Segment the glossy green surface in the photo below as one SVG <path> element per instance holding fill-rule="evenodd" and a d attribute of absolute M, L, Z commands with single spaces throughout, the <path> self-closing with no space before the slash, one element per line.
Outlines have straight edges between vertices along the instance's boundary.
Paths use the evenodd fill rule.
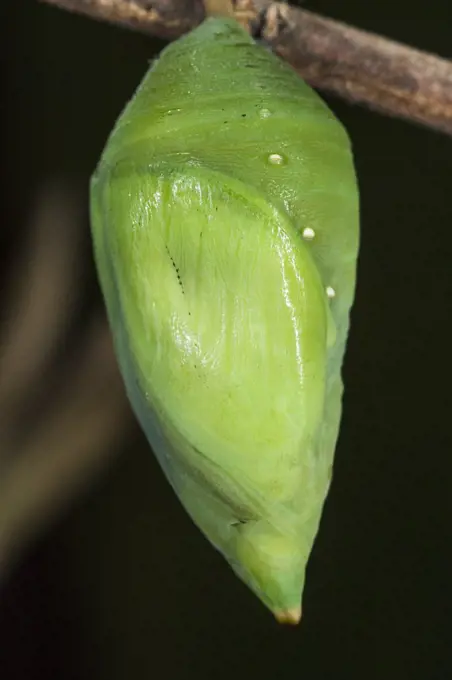
<path fill-rule="evenodd" d="M 329 483 L 341 411 L 342 383 L 340 373 L 354 292 L 358 237 L 358 194 L 349 142 L 345 131 L 318 96 L 286 65 L 254 42 L 233 20 L 210 20 L 184 38 L 169 46 L 149 71 L 113 131 L 92 182 L 92 229 L 99 274 L 121 367 L 131 402 L 148 438 L 178 496 L 196 523 L 256 594 L 282 620 L 298 619 L 306 563 L 315 537 Z"/>

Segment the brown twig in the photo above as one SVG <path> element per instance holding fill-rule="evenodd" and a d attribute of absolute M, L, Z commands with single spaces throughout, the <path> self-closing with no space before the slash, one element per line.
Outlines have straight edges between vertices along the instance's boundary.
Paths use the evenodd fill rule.
<path fill-rule="evenodd" d="M 101 470 L 117 451 L 131 420 L 121 379 L 115 362 L 109 330 L 102 319 L 90 330 L 79 361 L 69 372 L 64 393 L 57 398 L 51 415 L 30 432 L 24 444 L 4 470 L 0 479 L 0 584 L 7 575 L 26 545 L 89 483 L 97 471 Z"/>
<path fill-rule="evenodd" d="M 105 318 L 99 319 L 81 338 L 79 347 L 60 365 L 57 348 L 66 338 L 73 322 L 75 302 L 83 294 L 78 283 L 83 276 L 83 265 L 80 239 L 83 223 L 80 192 L 67 180 L 47 183 L 38 190 L 26 246 L 15 269 L 5 310 L 7 322 L 0 336 L 0 586 L 29 542 L 77 496 L 101 468 L 107 464 L 124 440 L 132 421 L 131 414 L 113 352 L 111 337 Z M 56 371 L 63 375 L 60 382 L 51 379 Z M 39 419 L 31 417 L 36 408 L 40 409 Z"/>
<path fill-rule="evenodd" d="M 6 430 L 17 427 L 16 417 L 20 417 L 20 407 L 39 392 L 36 388 L 52 360 L 55 347 L 63 334 L 72 314 L 75 298 L 81 294 L 77 282 L 77 273 L 80 267 L 79 256 L 81 199 L 69 184 L 64 182 L 50 182 L 45 186 L 40 188 L 33 207 L 33 218 L 24 249 L 14 272 L 14 278 L 9 291 L 9 298 L 4 305 L 4 313 L 7 320 L 6 331 L 0 335 L 1 352 L 0 357 L 0 460 L 8 455 L 7 434 Z"/>
<path fill-rule="evenodd" d="M 366 105 L 385 114 L 416 122 L 452 135 L 452 62 L 378 36 L 285 4 L 260 0 L 40 0 L 72 11 L 162 37 L 173 39 L 199 24 L 207 13 L 231 14 L 252 30 L 258 26 L 260 35 L 276 53 L 286 60 L 313 86 L 333 92 L 349 100 Z"/>

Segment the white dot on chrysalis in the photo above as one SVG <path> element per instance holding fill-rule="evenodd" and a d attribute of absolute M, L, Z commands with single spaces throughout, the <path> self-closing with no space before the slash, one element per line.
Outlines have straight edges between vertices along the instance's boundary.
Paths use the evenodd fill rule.
<path fill-rule="evenodd" d="M 275 153 L 273 153 L 268 156 L 268 161 L 272 164 L 277 165 L 281 165 L 285 163 L 284 158 L 281 154 Z"/>
<path fill-rule="evenodd" d="M 329 285 L 326 289 L 327 298 L 332 299 L 336 296 L 336 292 L 335 289 L 330 286 Z"/>
<path fill-rule="evenodd" d="M 308 240 L 312 240 L 315 236 L 315 232 L 312 228 L 308 227 L 307 227 L 303 230 L 302 234 L 304 239 Z"/>

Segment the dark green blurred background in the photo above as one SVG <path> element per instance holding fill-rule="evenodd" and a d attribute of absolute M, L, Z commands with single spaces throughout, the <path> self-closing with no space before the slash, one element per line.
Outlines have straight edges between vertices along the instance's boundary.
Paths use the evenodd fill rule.
<path fill-rule="evenodd" d="M 362 196 L 362 239 L 358 287 L 346 362 L 344 416 L 336 457 L 334 480 L 308 570 L 302 626 L 294 629 L 281 628 L 228 568 L 185 515 L 136 427 L 125 449 L 45 535 L 31 546 L 0 595 L 0 680 L 140 680 L 155 677 L 168 679 L 303 678 L 314 680 L 359 677 L 365 680 L 445 680 L 452 677 L 452 502 L 451 374 L 452 222 L 452 138 L 379 115 L 330 97 L 328 102 L 347 127 L 353 140 Z M 30 1 L 3 0 L 0 11 L 2 208 L 0 233 L 2 280 L 14 260 L 36 187 L 47 177 L 70 177 L 86 194 L 89 179 L 113 122 L 163 43 Z M 452 59 L 452 8 L 450 0 L 410 3 L 399 0 L 311 0 L 305 7 Z M 80 277 L 86 308 L 102 308 L 90 254 L 86 219 L 86 262 Z"/>

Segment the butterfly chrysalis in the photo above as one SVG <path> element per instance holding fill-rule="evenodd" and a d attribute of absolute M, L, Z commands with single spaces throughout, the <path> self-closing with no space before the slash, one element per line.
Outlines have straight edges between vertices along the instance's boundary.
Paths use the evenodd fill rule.
<path fill-rule="evenodd" d="M 329 485 L 341 413 L 342 388 L 341 371 L 354 293 L 358 246 L 359 198 L 350 144 L 345 130 L 318 95 L 284 62 L 259 45 L 232 19 L 209 19 L 189 34 L 168 46 L 150 69 L 115 125 L 91 184 L 92 229 L 97 266 L 119 362 L 131 404 L 166 475 L 192 519 L 245 582 L 281 622 L 299 621 L 305 568 L 315 538 Z"/>

